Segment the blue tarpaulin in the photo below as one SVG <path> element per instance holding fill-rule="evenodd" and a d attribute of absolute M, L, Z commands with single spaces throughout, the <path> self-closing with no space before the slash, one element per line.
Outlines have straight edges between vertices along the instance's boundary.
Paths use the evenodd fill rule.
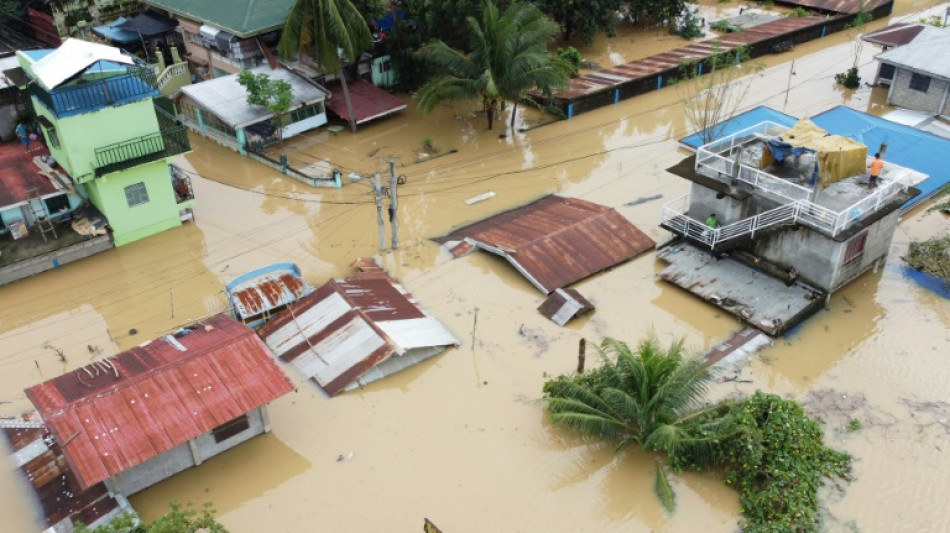
<path fill-rule="evenodd" d="M 772 154 L 776 161 L 782 162 L 788 155 L 792 155 L 794 157 L 798 157 L 805 153 L 813 153 L 813 150 L 803 147 L 796 147 L 783 141 L 778 137 L 774 137 L 766 140 L 766 145 Z"/>
<path fill-rule="evenodd" d="M 140 34 L 116 28 L 127 21 L 124 17 L 119 17 L 113 22 L 109 24 L 101 26 L 92 27 L 93 32 L 105 38 L 117 43 L 125 44 L 141 40 L 139 35 Z"/>

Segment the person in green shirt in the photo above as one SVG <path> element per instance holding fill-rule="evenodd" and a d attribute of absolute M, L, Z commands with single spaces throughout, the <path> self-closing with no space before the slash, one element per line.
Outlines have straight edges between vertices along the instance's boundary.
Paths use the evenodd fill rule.
<path fill-rule="evenodd" d="M 716 229 L 719 225 L 718 220 L 715 213 L 712 213 L 706 220 L 706 225 L 711 229 Z"/>

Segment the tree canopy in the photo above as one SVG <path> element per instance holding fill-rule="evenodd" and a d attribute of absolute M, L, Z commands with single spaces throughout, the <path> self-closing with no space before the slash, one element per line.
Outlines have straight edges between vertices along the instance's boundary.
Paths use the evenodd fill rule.
<path fill-rule="evenodd" d="M 429 112 L 439 103 L 445 101 L 461 101 L 480 97 L 490 130 L 501 102 L 508 100 L 517 102 L 530 90 L 550 91 L 566 85 L 568 81 L 568 68 L 548 52 L 546 46 L 558 33 L 558 26 L 533 5 L 514 3 L 501 13 L 492 0 L 484 5 L 481 21 L 469 16 L 466 20 L 469 52 L 453 49 L 441 40 L 430 42 L 417 53 L 433 71 L 434 76 L 418 93 L 417 106 L 425 112 Z"/>

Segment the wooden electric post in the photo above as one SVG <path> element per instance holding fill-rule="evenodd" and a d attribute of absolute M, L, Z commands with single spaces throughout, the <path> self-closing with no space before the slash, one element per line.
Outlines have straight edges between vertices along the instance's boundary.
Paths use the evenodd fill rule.
<path fill-rule="evenodd" d="M 398 227 L 397 204 L 397 178 L 395 170 L 395 161 L 389 161 L 390 171 L 390 219 L 392 231 L 392 249 L 395 250 L 398 248 Z"/>

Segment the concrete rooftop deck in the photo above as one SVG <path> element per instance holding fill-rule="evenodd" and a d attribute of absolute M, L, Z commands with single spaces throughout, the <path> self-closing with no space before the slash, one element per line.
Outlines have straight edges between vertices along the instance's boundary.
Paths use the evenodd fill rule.
<path fill-rule="evenodd" d="M 729 257 L 716 260 L 710 254 L 680 241 L 657 252 L 657 257 L 669 265 L 658 274 L 660 278 L 683 288 L 771 336 L 781 335 L 822 308 L 824 293 L 799 282 L 787 287 L 785 281 L 774 278 Z"/>
<path fill-rule="evenodd" d="M 892 163 L 888 163 L 885 155 L 885 165 L 879 181 L 878 188 L 873 189 L 869 187 L 869 174 L 865 173 L 840 180 L 821 190 L 813 202 L 836 212 L 840 212 L 850 207 L 879 190 L 884 184 L 899 180 L 909 185 L 915 185 L 926 179 L 926 175 Z M 815 153 L 805 153 L 800 158 L 788 157 L 783 162 L 776 162 L 762 171 L 805 188 L 813 188 L 809 183 L 813 174 L 816 158 Z M 742 163 L 757 168 L 764 146 L 763 142 L 755 142 L 743 147 L 740 158 Z M 866 163 L 870 164 L 871 156 Z M 873 153 L 869 150 L 869 156 Z"/>

